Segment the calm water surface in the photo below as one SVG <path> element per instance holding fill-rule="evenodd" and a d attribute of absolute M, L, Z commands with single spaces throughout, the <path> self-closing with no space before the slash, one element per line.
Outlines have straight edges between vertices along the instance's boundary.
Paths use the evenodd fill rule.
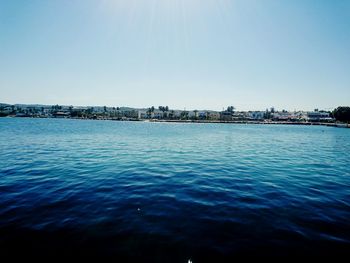
<path fill-rule="evenodd" d="M 0 123 L 0 251 L 2 255 L 22 252 L 31 255 L 55 255 L 108 256 L 127 261 L 150 262 L 180 262 L 229 261 L 236 256 L 337 255 L 350 255 L 350 129 L 344 129 L 316 126 L 282 126 L 207 124 L 179 124 L 48 119 L 29 119 L 1 118 Z"/>

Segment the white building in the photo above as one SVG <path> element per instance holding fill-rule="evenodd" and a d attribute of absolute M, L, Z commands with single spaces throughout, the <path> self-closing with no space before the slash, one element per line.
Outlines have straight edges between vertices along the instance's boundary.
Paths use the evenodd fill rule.
<path fill-rule="evenodd" d="M 329 113 L 327 112 L 321 112 L 315 111 L 313 112 L 309 112 L 307 113 L 307 117 L 308 121 L 332 121 L 333 119 L 331 118 Z"/>

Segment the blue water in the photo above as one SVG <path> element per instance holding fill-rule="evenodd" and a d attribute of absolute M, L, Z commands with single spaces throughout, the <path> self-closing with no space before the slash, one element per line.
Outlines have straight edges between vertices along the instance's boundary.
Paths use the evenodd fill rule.
<path fill-rule="evenodd" d="M 0 251 L 2 255 L 24 252 L 28 255 L 95 255 L 138 262 L 199 262 L 220 260 L 224 262 L 239 256 L 339 255 L 350 255 L 350 129 L 314 126 L 204 124 L 181 124 L 50 119 L 35 119 L 1 118 L 0 123 Z"/>

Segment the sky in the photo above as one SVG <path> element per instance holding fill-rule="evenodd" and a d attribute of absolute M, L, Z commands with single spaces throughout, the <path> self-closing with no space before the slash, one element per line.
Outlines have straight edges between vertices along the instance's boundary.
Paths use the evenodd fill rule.
<path fill-rule="evenodd" d="M 164 105 L 178 109 L 206 109 L 219 110 L 232 104 L 239 110 L 264 110 L 271 107 L 281 110 L 311 110 L 316 108 L 328 110 L 350 104 L 350 0 L 145 0 L 0 0 L 0 102 L 9 103 L 118 106 L 145 107 Z"/>

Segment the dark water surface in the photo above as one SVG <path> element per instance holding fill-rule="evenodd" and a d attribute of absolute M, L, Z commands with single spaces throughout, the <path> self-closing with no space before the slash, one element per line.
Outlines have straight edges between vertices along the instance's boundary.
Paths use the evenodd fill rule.
<path fill-rule="evenodd" d="M 190 259 L 194 262 L 226 262 L 237 256 L 350 255 L 350 129 L 344 129 L 316 126 L 282 126 L 207 124 L 180 124 L 42 119 L 1 118 L 0 124 L 0 255 L 68 255 L 112 257 L 126 261 L 151 262 L 186 262 Z"/>

